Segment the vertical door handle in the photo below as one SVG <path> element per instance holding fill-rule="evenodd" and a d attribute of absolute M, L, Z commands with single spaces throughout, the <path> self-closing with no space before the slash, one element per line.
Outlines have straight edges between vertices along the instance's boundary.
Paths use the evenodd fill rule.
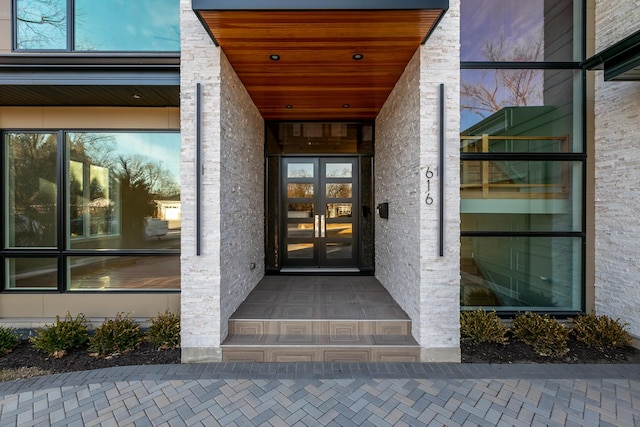
<path fill-rule="evenodd" d="M 314 232 L 315 238 L 319 238 L 320 228 L 319 215 L 315 215 L 314 228 Z"/>
<path fill-rule="evenodd" d="M 326 227 L 325 215 L 321 215 L 321 222 L 320 229 L 321 237 L 323 238 L 325 237 Z"/>

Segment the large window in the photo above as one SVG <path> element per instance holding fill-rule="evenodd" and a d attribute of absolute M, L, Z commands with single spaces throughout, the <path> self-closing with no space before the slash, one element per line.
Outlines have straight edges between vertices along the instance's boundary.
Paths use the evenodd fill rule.
<path fill-rule="evenodd" d="M 133 1 L 111 0 L 14 0 L 15 38 L 15 49 L 23 50 L 102 51 L 180 51 L 179 17 L 179 0 L 139 0 Z"/>
<path fill-rule="evenodd" d="M 4 134 L 4 199 L 3 290 L 49 289 L 53 290 L 140 289 L 162 290 L 179 288 L 179 261 L 181 212 L 179 178 L 180 139 L 178 132 L 8 132 Z"/>
<path fill-rule="evenodd" d="M 461 302 L 463 310 L 486 306 L 506 313 L 527 310 L 561 312 L 575 312 L 583 309 L 584 233 L 584 200 L 585 160 L 583 120 L 584 79 L 579 63 L 582 58 L 582 1 L 567 0 L 551 2 L 542 0 L 463 0 L 461 10 Z"/>

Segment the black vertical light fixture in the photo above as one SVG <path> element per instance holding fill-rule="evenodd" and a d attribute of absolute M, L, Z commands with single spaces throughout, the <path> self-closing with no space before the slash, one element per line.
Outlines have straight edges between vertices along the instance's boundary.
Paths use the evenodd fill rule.
<path fill-rule="evenodd" d="M 440 123 L 439 134 L 439 166 L 438 170 L 439 176 L 439 256 L 444 257 L 444 196 L 445 164 L 445 99 L 444 84 L 440 84 L 439 91 L 439 119 Z"/>
<path fill-rule="evenodd" d="M 202 140 L 202 92 L 201 83 L 197 83 L 196 86 L 196 256 L 201 256 L 201 200 L 202 196 L 201 192 L 202 182 Z"/>

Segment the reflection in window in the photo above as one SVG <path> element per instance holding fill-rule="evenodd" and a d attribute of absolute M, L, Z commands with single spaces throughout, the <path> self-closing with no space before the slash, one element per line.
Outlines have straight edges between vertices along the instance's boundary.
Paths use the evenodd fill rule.
<path fill-rule="evenodd" d="M 466 152 L 574 152 L 583 150 L 580 136 L 581 128 L 574 123 L 574 117 L 580 117 L 580 103 L 574 103 L 577 88 L 581 83 L 580 72 L 575 70 L 509 69 L 463 69 L 461 73 L 461 131 L 464 138 L 477 138 L 464 140 L 461 149 Z M 486 134 L 493 138 L 483 147 L 482 136 Z M 543 137 L 530 139 L 525 137 Z"/>
<path fill-rule="evenodd" d="M 353 174 L 352 170 L 353 166 L 351 163 L 326 163 L 326 177 L 329 178 L 337 177 L 346 178 L 351 178 Z"/>
<path fill-rule="evenodd" d="M 92 0 L 16 0 L 16 49 L 23 50 L 116 51 L 180 51 L 179 13 L 179 0 L 139 0 L 133 1 L 111 0 L 96 1 Z M 74 39 L 69 47 L 68 34 L 73 34 Z M 74 13 L 72 19 L 68 19 L 70 13 Z"/>
<path fill-rule="evenodd" d="M 326 217 L 329 218 L 352 217 L 352 203 L 328 203 L 326 206 Z"/>
<path fill-rule="evenodd" d="M 516 311 L 525 308 L 533 310 L 579 310 L 581 305 L 581 278 L 580 269 L 582 253 L 580 238 L 560 237 L 538 237 L 515 236 L 511 237 L 462 237 L 461 242 L 461 304 L 465 308 L 492 307 L 499 311 Z"/>
<path fill-rule="evenodd" d="M 288 223 L 287 226 L 287 238 L 312 238 L 314 235 L 314 224 L 310 223 Z"/>
<path fill-rule="evenodd" d="M 353 248 L 351 243 L 327 243 L 326 248 L 326 255 L 327 259 L 348 259 L 352 258 L 352 254 Z"/>
<path fill-rule="evenodd" d="M 326 236 L 329 238 L 352 238 L 353 234 L 353 223 L 333 223 L 326 225 Z"/>
<path fill-rule="evenodd" d="M 540 161 L 463 161 L 461 169 L 461 198 L 493 199 L 528 199 L 533 200 L 568 199 L 571 193 L 571 172 L 566 162 Z M 579 168 L 575 168 L 578 173 Z"/>
<path fill-rule="evenodd" d="M 5 216 L 6 226 L 6 247 L 56 247 L 57 213 L 57 170 L 56 166 L 57 152 L 57 139 L 55 134 L 39 133 L 15 133 L 6 135 L 5 145 L 7 164 L 5 179 L 8 184 L 6 199 L 7 203 Z"/>
<path fill-rule="evenodd" d="M 314 184 L 298 183 L 288 183 L 287 186 L 287 197 L 292 198 L 308 198 L 313 197 L 314 193 Z"/>
<path fill-rule="evenodd" d="M 541 0 L 464 0 L 461 5 L 461 61 L 507 61 L 528 62 L 551 61 L 572 61 L 581 59 L 573 52 L 580 52 L 576 45 L 574 49 L 574 21 L 577 22 L 574 12 L 573 0 L 556 0 L 552 2 Z"/>
<path fill-rule="evenodd" d="M 27 290 L 28 289 L 57 289 L 58 284 L 57 273 L 57 259 L 53 258 L 10 258 L 5 261 L 6 273 L 6 285 L 7 289 Z"/>
<path fill-rule="evenodd" d="M 134 1 L 104 0 L 98 2 L 94 0 L 75 0 L 75 25 L 74 32 L 75 38 L 74 49 L 86 51 L 180 51 L 179 13 L 179 0 L 138 0 Z"/>
<path fill-rule="evenodd" d="M 67 48 L 67 0 L 16 0 L 16 49 L 62 50 Z"/>
<path fill-rule="evenodd" d="M 287 257 L 290 259 L 314 259 L 314 243 L 295 243 L 293 244 L 287 244 Z"/>
<path fill-rule="evenodd" d="M 70 290 L 138 290 L 142 289 L 153 290 L 180 289 L 180 262 L 179 257 L 171 256 L 101 256 L 97 257 L 81 256 L 69 257 L 70 285 Z"/>
<path fill-rule="evenodd" d="M 309 218 L 313 216 L 313 204 L 299 203 L 289 203 L 287 210 L 287 218 Z"/>
<path fill-rule="evenodd" d="M 314 178 L 314 163 L 289 163 L 287 166 L 287 178 Z"/>
<path fill-rule="evenodd" d="M 353 193 L 352 186 L 354 185 L 350 183 L 326 183 L 326 197 L 331 198 L 351 198 Z"/>
<path fill-rule="evenodd" d="M 178 249 L 180 238 L 180 215 L 179 164 L 180 142 L 178 133 L 68 133 L 67 137 L 68 167 L 68 186 L 69 244 L 72 249 L 95 249 L 112 248 L 135 249 Z"/>

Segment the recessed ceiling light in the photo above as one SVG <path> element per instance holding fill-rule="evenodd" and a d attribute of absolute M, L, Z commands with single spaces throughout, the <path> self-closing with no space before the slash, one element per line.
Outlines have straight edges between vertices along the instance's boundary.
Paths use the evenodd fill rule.
<path fill-rule="evenodd" d="M 363 59 L 363 54 L 357 53 L 352 56 L 352 58 L 355 60 L 359 60 Z"/>
<path fill-rule="evenodd" d="M 141 99 L 142 97 L 142 96 L 136 93 L 135 92 L 132 96 L 133 99 Z"/>
<path fill-rule="evenodd" d="M 269 57 L 271 60 L 276 61 L 280 60 L 280 56 L 276 54 L 271 54 Z"/>
<path fill-rule="evenodd" d="M 341 107 L 346 108 L 350 108 L 350 104 L 343 104 L 343 106 Z"/>
<path fill-rule="evenodd" d="M 293 107 L 293 105 L 289 104 L 288 103 L 285 107 L 288 109 L 292 109 Z"/>

